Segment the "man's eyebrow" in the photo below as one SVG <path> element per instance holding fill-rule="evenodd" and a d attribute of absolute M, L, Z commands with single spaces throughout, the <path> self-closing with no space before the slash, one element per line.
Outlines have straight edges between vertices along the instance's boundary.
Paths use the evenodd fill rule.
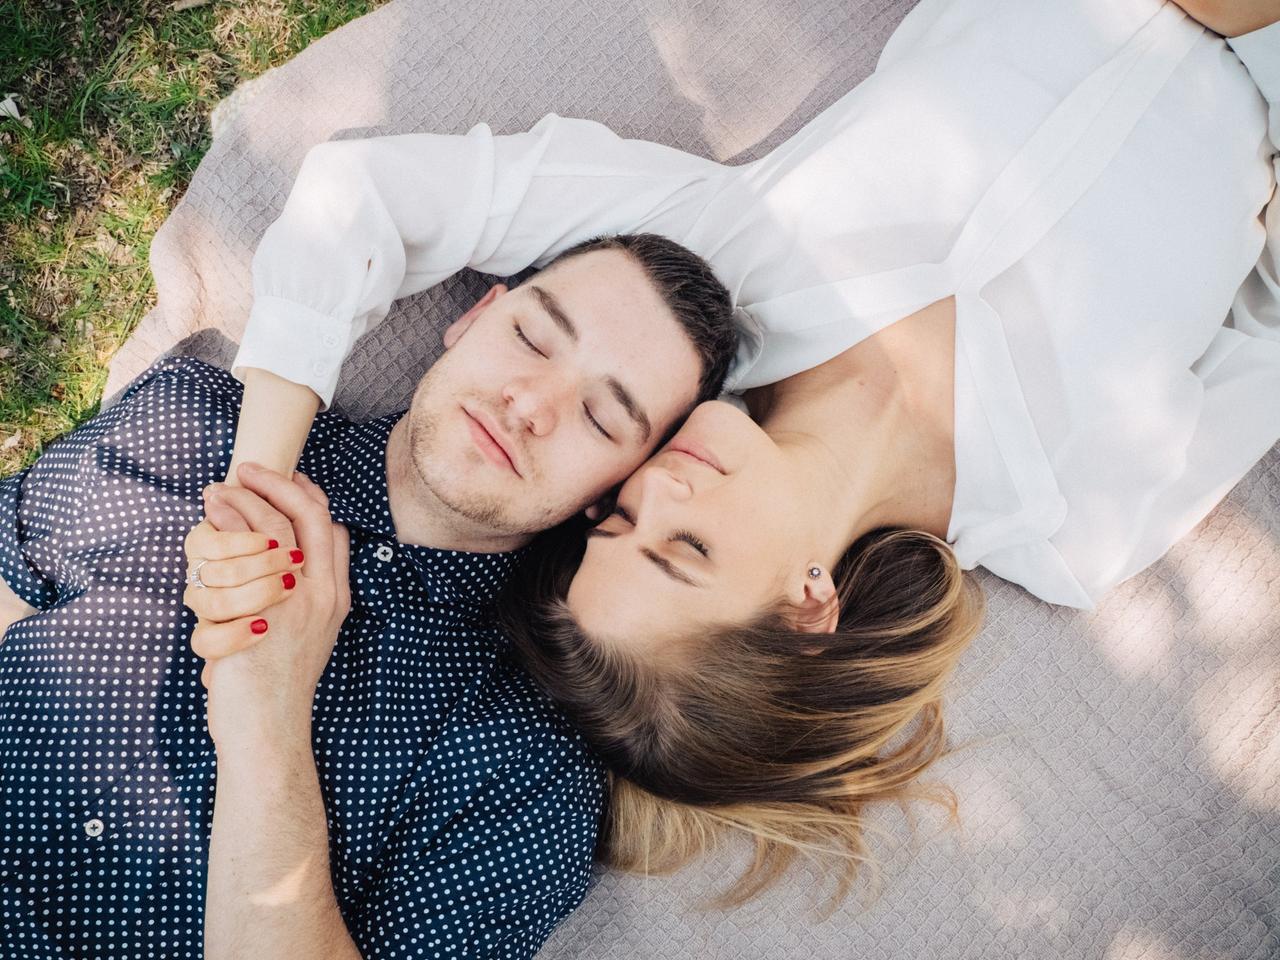
<path fill-rule="evenodd" d="M 676 566 L 650 549 L 641 547 L 639 552 L 653 563 L 668 576 L 681 583 L 695 587 L 703 586 Z M 616 538 L 619 534 L 602 530 L 598 528 L 592 528 L 586 532 L 586 537 Z"/>
<path fill-rule="evenodd" d="M 641 442 L 646 444 L 652 433 L 651 422 L 637 401 L 627 388 L 612 375 L 604 379 L 612 394 L 641 432 Z M 561 307 L 554 295 L 536 284 L 530 283 L 529 287 L 547 313 L 574 343 L 578 343 L 579 335 L 576 327 Z"/>
<path fill-rule="evenodd" d="M 652 432 L 650 421 L 633 396 L 615 377 L 607 376 L 606 382 L 615 398 L 623 408 L 629 417 L 636 423 L 640 430 L 642 443 L 647 442 Z"/>
<path fill-rule="evenodd" d="M 539 301 L 543 308 L 571 340 L 576 343 L 580 338 L 576 327 L 564 311 L 555 297 L 548 291 L 536 284 L 530 284 L 530 288 Z"/>

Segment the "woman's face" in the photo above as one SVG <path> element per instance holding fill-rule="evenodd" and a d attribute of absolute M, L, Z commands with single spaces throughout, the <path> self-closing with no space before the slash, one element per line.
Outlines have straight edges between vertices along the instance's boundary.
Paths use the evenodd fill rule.
<path fill-rule="evenodd" d="M 567 603 L 583 629 L 592 635 L 636 646 L 665 637 L 686 635 L 703 625 L 747 622 L 785 595 L 787 583 L 811 561 L 803 531 L 810 515 L 797 477 L 776 443 L 744 413 L 728 403 L 713 401 L 698 405 L 675 437 L 637 470 L 621 487 L 615 512 L 589 533 L 585 556 L 568 592 Z"/>

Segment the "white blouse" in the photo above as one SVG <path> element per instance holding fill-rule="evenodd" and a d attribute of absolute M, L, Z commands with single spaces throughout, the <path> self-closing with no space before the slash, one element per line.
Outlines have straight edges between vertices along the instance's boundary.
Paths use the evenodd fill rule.
<path fill-rule="evenodd" d="M 1206 514 L 1280 436 L 1280 204 L 1271 204 L 1280 131 L 1280 23 L 1225 43 L 1170 4 L 1150 0 L 1018 0 L 921 0 L 889 39 L 874 74 L 762 159 L 733 168 L 652 143 L 621 139 L 599 123 L 547 115 L 527 133 L 496 137 L 481 123 L 463 136 L 420 134 L 321 144 L 308 153 L 281 217 L 268 229 L 254 258 L 255 304 L 232 372 L 257 366 L 313 388 L 327 406 L 353 340 L 382 319 L 394 299 L 431 286 L 465 266 L 500 276 L 541 264 L 574 243 L 599 233 L 653 231 L 678 240 L 709 259 L 733 296 L 744 337 L 727 389 L 739 392 L 810 368 L 937 299 L 956 297 L 955 435 L 956 490 L 948 538 L 965 569 L 981 565 L 1050 602 L 1090 608 L 1109 588 L 1151 564 Z"/>

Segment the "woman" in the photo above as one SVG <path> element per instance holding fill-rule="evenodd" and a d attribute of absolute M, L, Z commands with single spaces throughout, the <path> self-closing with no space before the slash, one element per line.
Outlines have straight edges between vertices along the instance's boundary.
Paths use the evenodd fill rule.
<path fill-rule="evenodd" d="M 897 796 L 942 749 L 939 689 L 977 625 L 979 601 L 960 571 L 981 565 L 1051 602 L 1089 608 L 1112 586 L 1147 566 L 1196 523 L 1280 436 L 1280 343 L 1277 339 L 1276 250 L 1258 219 L 1274 187 L 1263 98 L 1280 96 L 1275 3 L 1188 8 L 1221 34 L 1244 34 L 1231 50 L 1172 5 L 1148 0 L 1073 5 L 924 0 L 895 31 L 874 75 L 763 159 L 734 169 L 611 138 L 595 127 L 554 120 L 495 149 L 495 183 L 508 184 L 502 165 L 531 168 L 513 213 L 479 220 L 465 264 L 507 273 L 577 238 L 555 216 L 556 182 L 585 199 L 571 211 L 577 230 L 646 229 L 669 234 L 709 258 L 747 313 L 748 347 L 732 381 L 760 425 L 725 403 L 700 406 L 677 437 L 619 490 L 618 509 L 591 532 L 580 570 L 536 570 L 553 605 L 546 621 L 509 620 L 520 654 L 551 695 L 571 713 L 618 774 L 608 835 L 614 863 L 652 869 L 675 865 L 730 824 L 755 834 L 762 854 L 737 892 L 757 890 L 798 849 L 861 854 L 857 815 L 867 800 Z M 361 318 L 404 284 L 373 257 L 359 265 Z M 252 322 L 237 367 L 265 367 L 262 328 Z M 575 181 L 572 150 L 593 158 Z"/>

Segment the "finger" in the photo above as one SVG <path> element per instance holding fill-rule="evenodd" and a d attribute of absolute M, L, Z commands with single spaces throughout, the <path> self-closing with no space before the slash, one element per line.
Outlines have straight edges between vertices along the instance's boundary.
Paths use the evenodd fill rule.
<path fill-rule="evenodd" d="M 350 541 L 349 530 L 342 524 L 333 524 L 333 544 L 334 591 L 339 610 L 343 611 L 343 618 L 350 608 L 349 570 L 350 564 L 349 555 Z"/>
<path fill-rule="evenodd" d="M 331 581 L 333 575 L 332 552 L 333 525 L 328 510 L 317 503 L 298 485 L 273 471 L 247 464 L 240 467 L 240 479 L 247 489 L 258 494 L 290 521 L 298 545 L 306 556 L 305 576 L 327 582 Z"/>
<path fill-rule="evenodd" d="M 247 532 L 251 530 L 247 521 L 232 507 L 219 499 L 206 499 L 205 506 L 205 518 L 220 532 Z"/>
<path fill-rule="evenodd" d="M 218 496 L 234 508 L 246 519 L 253 530 L 275 539 L 287 548 L 291 548 L 297 545 L 297 537 L 291 519 L 276 508 L 256 491 L 242 487 L 224 487 Z"/>
<path fill-rule="evenodd" d="M 258 613 L 284 600 L 291 592 L 282 575 L 273 574 L 239 586 L 220 588 L 211 587 L 201 588 L 189 584 L 184 592 L 182 602 L 201 619 L 216 622 L 225 622 Z"/>
<path fill-rule="evenodd" d="M 251 615 L 222 623 L 199 623 L 193 631 L 190 642 L 192 651 L 198 656 L 206 660 L 217 660 L 231 655 L 253 646 L 265 638 L 269 632 L 268 619 L 255 615 Z"/>
<path fill-rule="evenodd" d="M 278 546 L 279 542 L 259 532 L 220 532 L 208 520 L 203 520 L 186 535 L 184 549 L 189 561 L 221 559 L 260 553 L 265 550 L 273 549 L 272 544 Z"/>
<path fill-rule="evenodd" d="M 302 565 L 301 561 L 292 559 L 299 553 L 281 549 L 270 549 L 257 554 L 207 561 L 201 568 L 200 577 L 206 588 L 224 588 L 240 586 L 274 574 L 282 576 L 287 573 L 295 578 Z M 285 582 L 286 589 L 292 589 L 289 583 Z"/>
<path fill-rule="evenodd" d="M 329 505 L 329 499 L 323 490 L 308 477 L 296 471 L 292 479 L 314 500 L 327 509 Z"/>

